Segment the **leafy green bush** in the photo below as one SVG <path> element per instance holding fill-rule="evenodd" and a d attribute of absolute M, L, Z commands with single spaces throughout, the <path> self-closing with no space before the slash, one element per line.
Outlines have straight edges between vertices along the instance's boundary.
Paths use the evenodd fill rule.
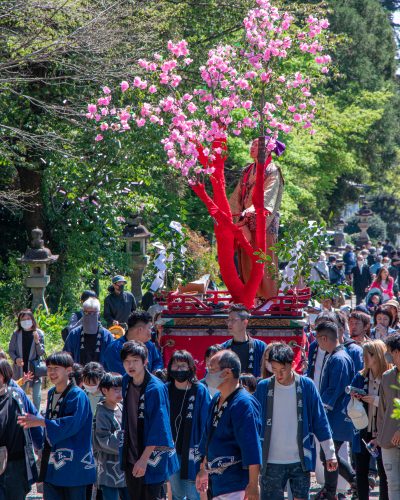
<path fill-rule="evenodd" d="M 62 350 L 64 342 L 63 342 L 61 334 L 62 329 L 68 324 L 67 314 L 65 310 L 60 310 L 56 313 L 47 313 L 44 309 L 39 307 L 34 314 L 39 328 L 44 332 L 45 340 L 45 349 L 48 354 L 58 350 Z"/>
<path fill-rule="evenodd" d="M 24 284 L 24 280 L 28 273 L 27 268 L 19 266 L 16 260 L 20 255 L 14 254 L 10 254 L 8 261 L 4 264 L 0 259 L 0 319 L 9 316 L 13 316 L 17 314 L 19 310 L 25 308 L 29 300 L 29 291 Z"/>

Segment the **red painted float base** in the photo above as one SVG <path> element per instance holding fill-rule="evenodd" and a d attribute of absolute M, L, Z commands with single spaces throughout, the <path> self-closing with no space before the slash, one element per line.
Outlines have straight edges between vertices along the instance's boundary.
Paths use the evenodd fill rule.
<path fill-rule="evenodd" d="M 201 314 L 192 315 L 188 314 L 171 314 L 166 311 L 163 315 L 165 322 L 161 342 L 165 366 L 167 364 L 173 352 L 180 349 L 188 350 L 194 357 L 197 367 L 197 378 L 203 378 L 205 374 L 204 353 L 209 346 L 222 343 L 231 338 L 226 325 L 227 313 Z M 268 316 L 252 315 L 249 321 L 248 332 L 252 337 L 262 340 L 268 344 L 274 341 L 286 342 L 292 346 L 295 352 L 295 368 L 300 374 L 304 357 L 304 350 L 306 346 L 306 337 L 304 333 L 304 321 L 302 317 L 284 316 Z"/>

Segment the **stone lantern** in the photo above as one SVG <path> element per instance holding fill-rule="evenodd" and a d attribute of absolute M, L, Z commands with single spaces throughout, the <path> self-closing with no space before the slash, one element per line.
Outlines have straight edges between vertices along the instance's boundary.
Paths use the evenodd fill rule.
<path fill-rule="evenodd" d="M 126 252 L 130 257 L 131 271 L 130 275 L 131 279 L 131 290 L 138 304 L 142 298 L 142 293 L 141 282 L 144 270 L 150 258 L 147 255 L 147 245 L 151 234 L 143 224 L 142 226 L 142 219 L 139 217 L 131 217 L 127 219 L 127 224 L 124 228 L 122 237 L 126 242 Z"/>
<path fill-rule="evenodd" d="M 358 225 L 361 231 L 357 241 L 357 245 L 361 247 L 361 246 L 366 244 L 370 239 L 367 231 L 370 225 L 370 218 L 374 215 L 373 211 L 369 209 L 365 203 L 356 214 L 359 219 Z"/>
<path fill-rule="evenodd" d="M 43 232 L 41 229 L 37 228 L 32 230 L 32 237 L 31 246 L 27 248 L 26 252 L 22 258 L 17 260 L 20 265 L 28 265 L 30 274 L 25 280 L 25 285 L 32 290 L 32 302 L 31 306 L 32 310 L 36 309 L 40 304 L 48 313 L 48 308 L 45 299 L 45 289 L 50 281 L 50 277 L 47 273 L 47 266 L 57 261 L 58 259 L 58 255 L 52 255 L 51 251 L 48 248 L 44 247 Z"/>
<path fill-rule="evenodd" d="M 344 231 L 345 223 L 344 219 L 341 218 L 336 224 L 336 229 L 334 235 L 334 239 L 335 249 L 339 250 L 343 250 L 345 247 L 346 242 L 345 241 L 345 235 Z"/>

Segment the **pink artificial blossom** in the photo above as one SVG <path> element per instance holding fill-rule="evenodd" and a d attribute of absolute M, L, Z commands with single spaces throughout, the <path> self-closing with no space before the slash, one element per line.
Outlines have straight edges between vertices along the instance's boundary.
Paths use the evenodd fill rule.
<path fill-rule="evenodd" d="M 91 113 L 96 113 L 97 111 L 97 106 L 94 104 L 88 104 L 88 112 Z"/>
<path fill-rule="evenodd" d="M 111 89 L 107 86 L 104 86 L 102 89 L 104 94 L 109 94 L 111 93 Z"/>
<path fill-rule="evenodd" d="M 97 134 L 95 138 L 95 141 L 98 142 L 103 140 L 103 136 L 101 134 Z"/>
<path fill-rule="evenodd" d="M 122 81 L 120 84 L 121 91 L 124 92 L 129 89 L 129 83 L 126 81 Z"/>

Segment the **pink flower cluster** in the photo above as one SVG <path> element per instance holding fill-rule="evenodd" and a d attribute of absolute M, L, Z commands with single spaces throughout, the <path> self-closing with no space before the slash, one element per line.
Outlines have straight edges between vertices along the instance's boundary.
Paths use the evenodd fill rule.
<path fill-rule="evenodd" d="M 267 0 L 257 0 L 257 7 L 249 11 L 244 21 L 245 41 L 241 48 L 221 45 L 209 51 L 207 61 L 199 69 L 200 77 L 204 85 L 193 88 L 192 93 L 178 93 L 177 89 L 185 76 L 185 69 L 191 62 L 187 41 L 168 42 L 169 57 L 154 54 L 152 61 L 140 59 L 138 65 L 146 76 L 135 76 L 131 82 L 121 81 L 120 88 L 122 93 L 129 91 L 130 105 L 120 109 L 111 108 L 112 91 L 107 87 L 103 87 L 103 96 L 98 99 L 97 104 L 89 104 L 86 117 L 99 123 L 100 132 L 123 132 L 130 129 L 132 125 L 143 127 L 148 124 L 166 127 L 166 135 L 162 141 L 168 160 L 168 164 L 177 169 L 192 182 L 196 182 L 199 176 L 213 174 L 213 160 L 221 151 L 212 149 L 215 139 L 227 138 L 229 134 L 240 135 L 244 129 L 255 129 L 261 126 L 272 137 L 267 149 L 273 150 L 279 133 L 290 133 L 296 125 L 313 132 L 312 122 L 315 117 L 316 103 L 312 97 L 312 84 L 319 77 L 305 75 L 300 72 L 291 73 L 286 71 L 282 61 L 295 53 L 308 53 L 315 66 L 322 65 L 321 73 L 327 73 L 331 58 L 324 51 L 324 32 L 329 26 L 328 21 L 311 16 L 307 18 L 303 29 L 293 23 L 293 17 L 286 12 L 282 13 Z M 202 153 L 208 162 L 204 167 L 199 161 L 199 144 L 203 147 Z M 103 134 L 97 134 L 95 141 L 103 141 Z M 260 100 L 259 95 L 269 96 Z M 106 117 L 109 121 L 100 121 Z"/>

